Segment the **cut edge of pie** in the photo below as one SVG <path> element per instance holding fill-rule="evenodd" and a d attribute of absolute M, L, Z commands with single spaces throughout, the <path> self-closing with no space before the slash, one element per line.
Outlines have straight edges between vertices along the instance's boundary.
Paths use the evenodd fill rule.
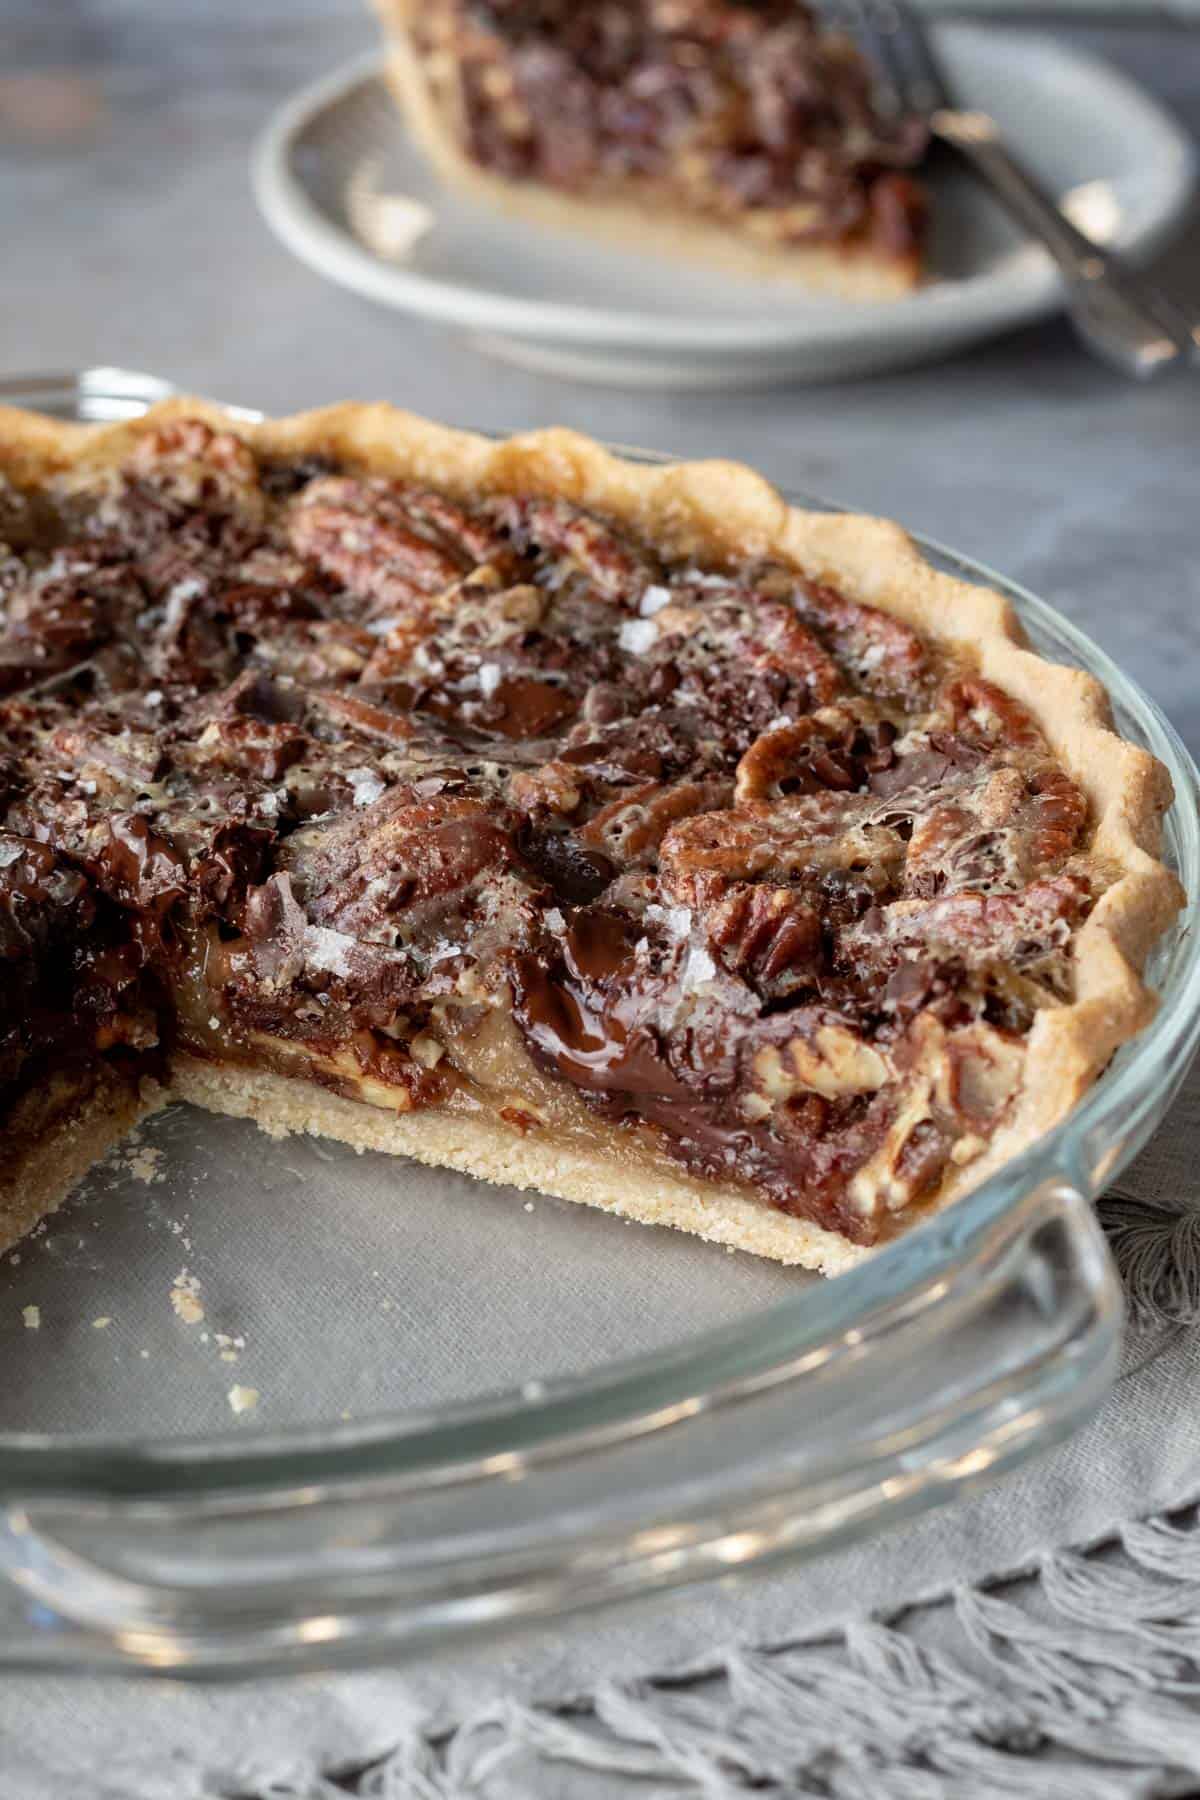
<path fill-rule="evenodd" d="M 765 480 L 743 465 L 719 460 L 650 466 L 625 460 L 570 429 L 547 429 L 497 441 L 435 424 L 387 405 L 349 403 L 274 421 L 249 423 L 203 401 L 178 397 L 125 424 L 87 427 L 0 408 L 0 471 L 30 485 L 70 470 L 84 474 L 120 463 L 142 436 L 174 420 L 200 419 L 274 458 L 326 453 L 373 474 L 413 480 L 461 498 L 505 492 L 561 499 L 601 512 L 679 557 L 771 557 L 905 622 L 1007 691 L 1031 713 L 1059 761 L 1085 795 L 1093 823 L 1087 855 L 1112 877 L 1073 938 L 1074 1001 L 1039 1011 L 1028 1036 L 1022 1086 L 1012 1113 L 979 1156 L 941 1183 L 932 1205 L 944 1206 L 1038 1139 L 1068 1113 L 1120 1045 L 1149 1022 L 1157 1003 L 1139 975 L 1146 956 L 1185 900 L 1180 884 L 1158 858 L 1162 816 L 1172 797 L 1167 771 L 1149 752 L 1115 735 L 1106 690 L 1086 671 L 1049 663 L 1027 647 L 1008 601 L 930 566 L 901 527 L 876 518 L 793 509 Z M 652 1149 L 641 1155 L 624 1127 L 587 1114 L 587 1134 L 526 1133 L 498 1117 L 466 1117 L 446 1107 L 396 1115 L 274 1071 L 180 1055 L 164 1080 L 143 1081 L 140 1098 L 104 1076 L 49 1111 L 24 1144 L 10 1132 L 0 1191 L 0 1240 L 12 1241 L 63 1199 L 87 1167 L 147 1112 L 178 1096 L 218 1112 L 254 1118 L 268 1132 L 308 1131 L 596 1206 L 648 1223 L 667 1224 L 784 1262 L 837 1274 L 871 1252 L 834 1231 L 776 1209 L 737 1185 L 693 1175 Z"/>
<path fill-rule="evenodd" d="M 616 247 L 647 252 L 747 278 L 791 281 L 814 293 L 860 302 L 891 301 L 912 293 L 922 283 L 924 264 L 920 249 L 883 253 L 867 241 L 762 243 L 680 207 L 651 206 L 617 196 L 576 194 L 533 180 L 514 180 L 484 167 L 462 149 L 450 111 L 439 100 L 425 64 L 414 43 L 413 23 L 421 11 L 416 0 L 371 0 L 386 32 L 386 80 L 416 143 L 444 182 L 493 210 L 544 229 L 584 235 Z"/>

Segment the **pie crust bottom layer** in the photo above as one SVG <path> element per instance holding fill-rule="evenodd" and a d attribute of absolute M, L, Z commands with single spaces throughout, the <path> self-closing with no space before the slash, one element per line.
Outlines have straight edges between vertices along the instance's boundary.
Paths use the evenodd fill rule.
<path fill-rule="evenodd" d="M 435 1111 L 400 1114 L 330 1093 L 304 1079 L 183 1055 L 173 1061 L 167 1083 L 146 1079 L 138 1089 L 103 1083 L 13 1162 L 0 1182 L 0 1252 L 25 1235 L 40 1218 L 58 1207 L 87 1171 L 143 1119 L 174 1101 L 187 1101 L 215 1114 L 251 1119 L 271 1137 L 306 1134 L 461 1172 L 482 1180 L 592 1206 L 641 1223 L 671 1227 L 780 1262 L 834 1275 L 858 1263 L 869 1252 L 812 1222 L 786 1215 L 734 1186 L 693 1179 L 650 1154 L 631 1157 L 628 1133 L 599 1119 L 588 1124 L 595 1143 L 585 1146 L 543 1133 L 525 1135 L 500 1118 Z M 406 1175 L 397 1170 L 398 1189 Z"/>

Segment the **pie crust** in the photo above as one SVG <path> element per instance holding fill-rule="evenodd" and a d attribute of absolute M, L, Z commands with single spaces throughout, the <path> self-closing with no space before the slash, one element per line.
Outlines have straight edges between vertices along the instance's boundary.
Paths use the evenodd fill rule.
<path fill-rule="evenodd" d="M 571 430 L 544 430 L 498 442 L 441 426 L 384 405 L 342 405 L 275 421 L 248 423 L 196 399 L 176 399 L 127 424 L 85 427 L 0 408 L 0 473 L 28 488 L 65 475 L 84 481 L 124 461 L 141 439 L 174 421 L 201 419 L 274 459 L 323 454 L 358 471 L 422 484 L 460 500 L 504 494 L 568 501 L 638 534 L 666 555 L 706 562 L 768 558 L 911 626 L 957 666 L 974 671 L 1023 705 L 1088 803 L 1085 860 L 1103 877 L 1098 896 L 1071 939 L 1071 999 L 1037 1012 L 1027 1036 L 1022 1084 L 1003 1122 L 979 1155 L 941 1181 L 929 1204 L 942 1207 L 1060 1122 L 1123 1043 L 1151 1018 L 1155 1002 L 1139 975 L 1145 958 L 1184 900 L 1176 879 L 1158 860 L 1163 812 L 1172 799 L 1167 773 L 1150 754 L 1115 735 L 1105 690 L 1084 671 L 1050 664 L 1027 647 L 1007 601 L 931 567 L 899 526 L 874 518 L 799 511 L 747 467 L 718 460 L 651 467 L 627 461 Z M 532 1131 L 486 1109 L 431 1106 L 398 1114 L 269 1067 L 180 1053 L 140 1089 L 91 1085 L 26 1142 L 9 1134 L 0 1186 L 0 1237 L 9 1242 L 62 1199 L 85 1167 L 145 1112 L 177 1096 L 227 1114 L 254 1117 L 268 1132 L 308 1131 L 592 1205 L 833 1274 L 869 1252 L 837 1231 L 779 1210 L 743 1184 L 702 1177 L 662 1152 L 652 1132 L 596 1116 L 571 1089 L 524 1058 L 523 1085 L 553 1097 L 554 1117 Z M 916 1206 L 896 1226 L 929 1209 Z"/>
<path fill-rule="evenodd" d="M 443 180 L 488 207 L 537 226 L 589 236 L 604 243 L 713 268 L 748 278 L 793 281 L 811 291 L 856 301 L 879 301 L 899 298 L 919 285 L 922 275 L 922 252 L 911 246 L 887 253 L 863 238 L 828 243 L 819 241 L 759 242 L 699 213 L 613 194 L 576 193 L 534 180 L 513 180 L 481 164 L 463 150 L 452 111 L 441 103 L 413 35 L 423 10 L 418 0 L 372 0 L 387 38 L 387 78 L 411 133 Z"/>

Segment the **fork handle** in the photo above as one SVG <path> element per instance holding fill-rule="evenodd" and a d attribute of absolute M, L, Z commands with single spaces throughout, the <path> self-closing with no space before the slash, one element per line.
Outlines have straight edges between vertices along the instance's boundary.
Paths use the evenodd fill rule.
<path fill-rule="evenodd" d="M 1078 334 L 1102 359 L 1122 373 L 1145 380 L 1185 361 L 1196 338 L 1186 322 L 1169 304 L 1071 223 L 1056 203 L 1010 152 L 993 120 L 985 114 L 945 109 L 935 112 L 930 123 L 935 137 L 957 149 L 983 178 L 1012 216 L 1051 252 L 1063 277 L 1068 308 Z"/>

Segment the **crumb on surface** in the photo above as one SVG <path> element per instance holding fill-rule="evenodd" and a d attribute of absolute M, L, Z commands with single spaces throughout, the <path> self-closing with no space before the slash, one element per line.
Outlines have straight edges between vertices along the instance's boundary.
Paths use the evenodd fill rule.
<path fill-rule="evenodd" d="M 200 1297 L 200 1282 L 184 1265 L 176 1276 L 170 1292 L 171 1304 L 177 1316 L 187 1324 L 195 1324 L 204 1320 L 205 1312 Z"/>
<path fill-rule="evenodd" d="M 236 1384 L 228 1390 L 227 1398 L 231 1411 L 237 1416 L 253 1410 L 257 1405 L 260 1396 L 257 1389 Z"/>
<path fill-rule="evenodd" d="M 27 1304 L 22 1309 L 22 1313 L 25 1329 L 35 1331 L 40 1329 L 41 1320 L 40 1307 L 35 1304 Z"/>
<path fill-rule="evenodd" d="M 165 1180 L 165 1174 L 161 1167 L 163 1153 L 156 1146 L 135 1146 L 131 1149 L 127 1148 L 124 1160 L 126 1168 L 133 1178 L 147 1185 Z M 127 1143 L 133 1143 L 131 1138 Z"/>
<path fill-rule="evenodd" d="M 101 1330 L 105 1329 L 112 1324 L 113 1320 L 110 1315 L 102 1315 L 93 1319 L 92 1324 L 92 1328 L 96 1330 Z"/>

